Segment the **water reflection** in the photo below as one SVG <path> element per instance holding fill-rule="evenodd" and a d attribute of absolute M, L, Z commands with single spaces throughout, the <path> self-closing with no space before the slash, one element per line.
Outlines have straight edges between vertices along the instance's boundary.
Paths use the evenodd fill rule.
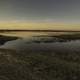
<path fill-rule="evenodd" d="M 35 52 L 40 51 L 38 52 L 42 51 L 46 51 L 59 52 L 63 53 L 64 52 L 70 52 L 71 53 L 76 52 L 80 52 L 80 40 L 76 40 L 64 41 L 61 42 L 59 38 L 51 37 L 41 37 L 37 39 L 31 36 L 37 35 L 35 36 L 40 35 L 38 36 L 42 35 L 46 35 L 50 33 L 45 34 L 47 33 L 41 33 L 35 34 L 37 33 L 31 34 L 33 33 L 29 34 L 31 33 L 27 34 L 29 33 L 25 34 L 25 35 L 25 37 L 23 37 L 24 35 L 22 36 L 23 38 L 21 39 L 19 39 L 7 42 L 8 43 L 4 43 L 6 44 L 0 47 L 3 48 L 12 49 L 16 49 L 18 51 L 34 51 Z M 30 37 L 27 36 L 28 34 L 29 36 Z M 20 34 L 19 35 L 21 36 Z M 35 42 L 36 41 L 38 42 Z"/>
<path fill-rule="evenodd" d="M 17 32 L 12 31 L 14 32 L 8 32 L 0 33 L 0 35 L 15 36 L 21 37 L 25 38 L 28 38 L 33 36 L 37 36 L 38 34 L 38 36 L 43 35 L 55 35 L 68 34 L 73 34 L 73 32 L 68 33 L 70 32 L 23 32 L 22 31 L 20 32 L 21 31 Z"/>

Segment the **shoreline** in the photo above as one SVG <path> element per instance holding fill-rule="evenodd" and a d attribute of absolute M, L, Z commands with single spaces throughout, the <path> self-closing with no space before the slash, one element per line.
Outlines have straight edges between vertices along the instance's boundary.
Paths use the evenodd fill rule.
<path fill-rule="evenodd" d="M 13 31 L 18 32 L 80 32 L 80 29 L 79 31 L 77 30 L 73 31 L 75 30 L 21 30 L 17 29 L 11 30 L 13 29 L 0 29 L 0 32 L 15 32 Z"/>

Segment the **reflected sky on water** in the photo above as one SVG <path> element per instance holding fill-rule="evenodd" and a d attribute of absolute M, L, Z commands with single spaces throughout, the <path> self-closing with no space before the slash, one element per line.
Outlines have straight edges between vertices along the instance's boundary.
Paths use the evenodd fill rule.
<path fill-rule="evenodd" d="M 58 42 L 58 41 L 51 43 L 41 43 L 43 42 L 39 43 L 36 43 L 30 42 L 31 37 L 33 36 L 48 35 L 54 35 L 52 34 L 56 35 L 65 34 L 63 33 L 30 33 L 28 32 L 24 33 L 26 32 L 21 33 L 19 32 L 15 33 L 17 32 L 14 32 L 10 33 L 5 33 L 7 34 L 3 33 L 6 35 L 23 37 L 21 39 L 13 40 L 14 41 L 9 41 L 3 45 L 2 44 L 1 48 L 14 49 L 18 51 L 51 51 L 56 52 L 57 51 L 62 52 L 66 51 L 64 52 L 80 52 L 80 40 L 74 40 L 76 41 L 71 40 L 73 41 L 63 42 Z M 69 33 L 64 33 L 67 34 Z"/>

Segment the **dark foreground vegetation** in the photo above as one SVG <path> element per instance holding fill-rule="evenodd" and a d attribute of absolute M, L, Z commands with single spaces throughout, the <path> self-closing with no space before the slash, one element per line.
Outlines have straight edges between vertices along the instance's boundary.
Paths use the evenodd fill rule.
<path fill-rule="evenodd" d="M 54 36 L 52 36 L 63 40 L 80 40 L 80 33 L 75 33 L 71 34 L 65 34 Z"/>
<path fill-rule="evenodd" d="M 80 33 L 74 33 L 70 34 L 66 34 L 56 35 L 57 36 L 53 35 L 43 35 L 37 36 L 33 36 L 31 40 L 28 41 L 31 41 L 33 43 L 48 43 L 61 42 L 67 42 L 73 40 L 80 40 Z"/>
<path fill-rule="evenodd" d="M 0 45 L 2 45 L 8 41 L 14 40 L 18 39 L 18 37 L 14 37 L 8 36 L 0 35 Z"/>
<path fill-rule="evenodd" d="M 76 52 L 77 53 L 70 53 L 62 52 L 64 53 L 56 52 L 52 52 L 48 51 L 42 52 L 31 52 L 31 51 L 29 52 L 25 51 L 27 52 L 22 51 L 24 52 L 19 52 L 19 53 L 13 50 L 4 49 L 0 49 L 0 80 L 80 80 L 80 53 Z"/>

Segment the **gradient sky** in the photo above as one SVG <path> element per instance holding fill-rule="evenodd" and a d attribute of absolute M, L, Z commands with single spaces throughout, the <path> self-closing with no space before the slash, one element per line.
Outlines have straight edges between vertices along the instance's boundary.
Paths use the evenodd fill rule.
<path fill-rule="evenodd" d="M 65 21 L 70 22 L 68 21 L 75 22 L 80 21 L 80 0 L 0 0 L 0 20 L 38 20 L 53 21 Z"/>
<path fill-rule="evenodd" d="M 0 22 L 8 21 L 12 21 L 16 22 L 20 21 L 24 22 L 28 21 L 27 22 L 29 21 L 34 22 L 44 22 L 42 23 L 46 22 L 59 23 L 80 23 L 80 0 L 0 0 Z"/>

